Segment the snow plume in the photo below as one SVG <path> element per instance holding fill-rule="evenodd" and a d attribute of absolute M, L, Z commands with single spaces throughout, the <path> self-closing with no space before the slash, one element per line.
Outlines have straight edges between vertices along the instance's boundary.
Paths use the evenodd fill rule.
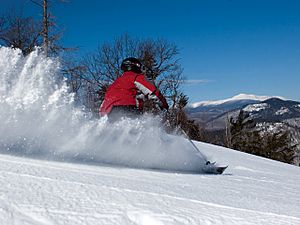
<path fill-rule="evenodd" d="M 197 154 L 189 142 L 185 139 L 166 134 L 161 127 L 159 118 L 152 118 L 148 116 L 138 120 L 123 119 L 114 124 L 110 124 L 106 118 L 94 119 L 82 109 L 74 106 L 73 94 L 69 93 L 66 83 L 61 79 L 59 59 L 45 58 L 38 49 L 26 57 L 22 55 L 21 51 L 4 47 L 0 47 L 0 149 L 1 153 L 15 154 L 46 159 L 99 163 L 107 163 L 133 167 L 163 169 L 183 171 L 200 171 L 206 160 L 201 155 Z"/>

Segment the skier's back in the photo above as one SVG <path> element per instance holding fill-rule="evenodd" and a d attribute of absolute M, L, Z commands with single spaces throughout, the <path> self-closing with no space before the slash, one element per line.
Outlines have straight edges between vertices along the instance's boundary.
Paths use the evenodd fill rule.
<path fill-rule="evenodd" d="M 123 116 L 131 117 L 135 117 L 143 113 L 143 104 L 145 99 L 150 99 L 154 100 L 157 105 L 162 108 L 168 109 L 168 105 L 164 97 L 156 87 L 154 84 L 147 80 L 144 74 L 145 70 L 143 64 L 137 59 L 132 57 L 124 59 L 122 63 L 121 68 L 124 72 L 121 77 L 117 78 L 108 88 L 106 92 L 104 100 L 101 105 L 100 110 L 100 115 L 106 115 L 112 120 L 116 119 Z"/>

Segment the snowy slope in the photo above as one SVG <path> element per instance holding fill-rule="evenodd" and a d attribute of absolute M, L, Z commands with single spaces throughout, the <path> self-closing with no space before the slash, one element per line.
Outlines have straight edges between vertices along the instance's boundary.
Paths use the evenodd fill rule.
<path fill-rule="evenodd" d="M 179 173 L 118 167 L 103 165 L 76 164 L 50 161 L 45 161 L 4 155 L 0 155 L 0 224 L 124 224 L 253 224 L 300 224 L 300 168 L 293 166 L 231 150 L 202 143 L 197 143 L 198 147 L 215 159 L 230 166 L 224 175 L 210 175 L 186 173 Z"/>

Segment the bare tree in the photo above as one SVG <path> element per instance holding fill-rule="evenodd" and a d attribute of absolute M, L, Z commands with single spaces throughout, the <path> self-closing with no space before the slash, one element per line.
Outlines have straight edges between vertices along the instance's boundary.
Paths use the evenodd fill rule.
<path fill-rule="evenodd" d="M 17 15 L 15 12 L 11 11 L 10 13 L 4 16 L 0 20 L 0 43 L 5 46 L 10 46 L 21 49 L 24 55 L 26 55 L 33 51 L 35 46 L 41 45 L 42 42 L 40 32 L 41 25 L 32 18 L 30 17 L 22 17 L 21 15 Z"/>
<path fill-rule="evenodd" d="M 120 68 L 122 60 L 127 57 L 134 57 L 139 58 L 148 69 L 147 75 L 148 79 L 152 80 L 169 100 L 172 104 L 172 108 L 176 106 L 175 102 L 179 100 L 179 96 L 181 92 L 179 88 L 183 81 L 182 74 L 182 68 L 179 62 L 178 56 L 179 52 L 177 46 L 174 44 L 162 39 L 153 40 L 153 39 L 140 40 L 129 37 L 128 34 L 124 34 L 117 38 L 111 43 L 106 43 L 98 47 L 97 51 L 85 57 L 84 61 L 84 65 L 86 68 L 86 73 L 82 78 L 92 84 L 93 84 L 94 88 L 100 90 L 100 97 L 99 95 L 100 102 L 103 98 L 103 94 L 107 85 L 111 83 L 123 73 Z"/>
<path fill-rule="evenodd" d="M 165 96 L 167 96 L 171 103 L 171 107 L 174 108 L 179 100 L 182 93 L 180 90 L 180 85 L 183 83 L 184 79 L 182 75 L 183 70 L 181 66 L 177 57 L 179 53 L 178 49 L 176 45 L 167 41 L 163 39 L 159 39 L 155 40 L 150 39 L 139 43 L 139 56 L 147 67 L 150 68 L 150 73 L 148 74 L 148 78 L 154 81 Z"/>
<path fill-rule="evenodd" d="M 78 63 L 76 59 L 66 59 L 63 64 L 64 66 L 63 70 L 62 71 L 64 75 L 64 76 L 68 78 L 67 81 L 69 85 L 71 92 L 76 93 L 81 89 L 83 85 L 83 80 L 81 79 L 85 76 L 83 75 L 86 71 L 86 69 L 79 61 Z"/>
<path fill-rule="evenodd" d="M 44 46 L 44 51 L 47 56 L 50 54 L 57 54 L 63 50 L 73 50 L 70 48 L 65 48 L 59 45 L 58 42 L 62 35 L 58 30 L 52 15 L 49 11 L 50 3 L 53 1 L 47 0 L 29 0 L 33 3 L 41 8 L 43 13 L 43 18 L 41 21 L 37 21 L 30 17 L 23 17 L 21 12 L 17 14 L 13 9 L 7 15 L 3 15 L 0 19 L 0 44 L 6 46 L 10 46 L 21 49 L 24 55 L 28 54 L 34 50 L 35 46 Z"/>
<path fill-rule="evenodd" d="M 63 46 L 59 46 L 56 42 L 61 38 L 62 34 L 56 30 L 56 23 L 54 22 L 54 18 L 52 14 L 49 10 L 51 6 L 52 1 L 50 0 L 29 0 L 36 5 L 41 8 L 42 12 L 42 28 L 40 32 L 42 36 L 43 40 L 43 44 L 45 55 L 47 56 L 51 53 L 56 54 L 62 50 L 66 50 L 68 49 L 61 47 Z M 59 1 L 61 2 L 65 2 L 67 1 L 61 0 Z"/>

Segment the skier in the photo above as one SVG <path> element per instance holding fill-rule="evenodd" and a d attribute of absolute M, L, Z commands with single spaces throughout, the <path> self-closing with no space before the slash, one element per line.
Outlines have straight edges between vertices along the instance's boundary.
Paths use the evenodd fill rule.
<path fill-rule="evenodd" d="M 165 98 L 156 87 L 155 85 L 148 80 L 145 75 L 146 70 L 144 65 L 136 58 L 131 57 L 123 60 L 121 66 L 124 73 L 111 84 L 108 88 L 106 92 L 104 100 L 101 105 L 100 110 L 100 115 L 102 116 L 107 115 L 110 121 L 114 121 L 123 116 L 131 118 L 135 118 L 143 113 L 143 104 L 146 99 L 150 99 L 154 101 L 161 109 L 168 109 L 169 107 Z"/>

